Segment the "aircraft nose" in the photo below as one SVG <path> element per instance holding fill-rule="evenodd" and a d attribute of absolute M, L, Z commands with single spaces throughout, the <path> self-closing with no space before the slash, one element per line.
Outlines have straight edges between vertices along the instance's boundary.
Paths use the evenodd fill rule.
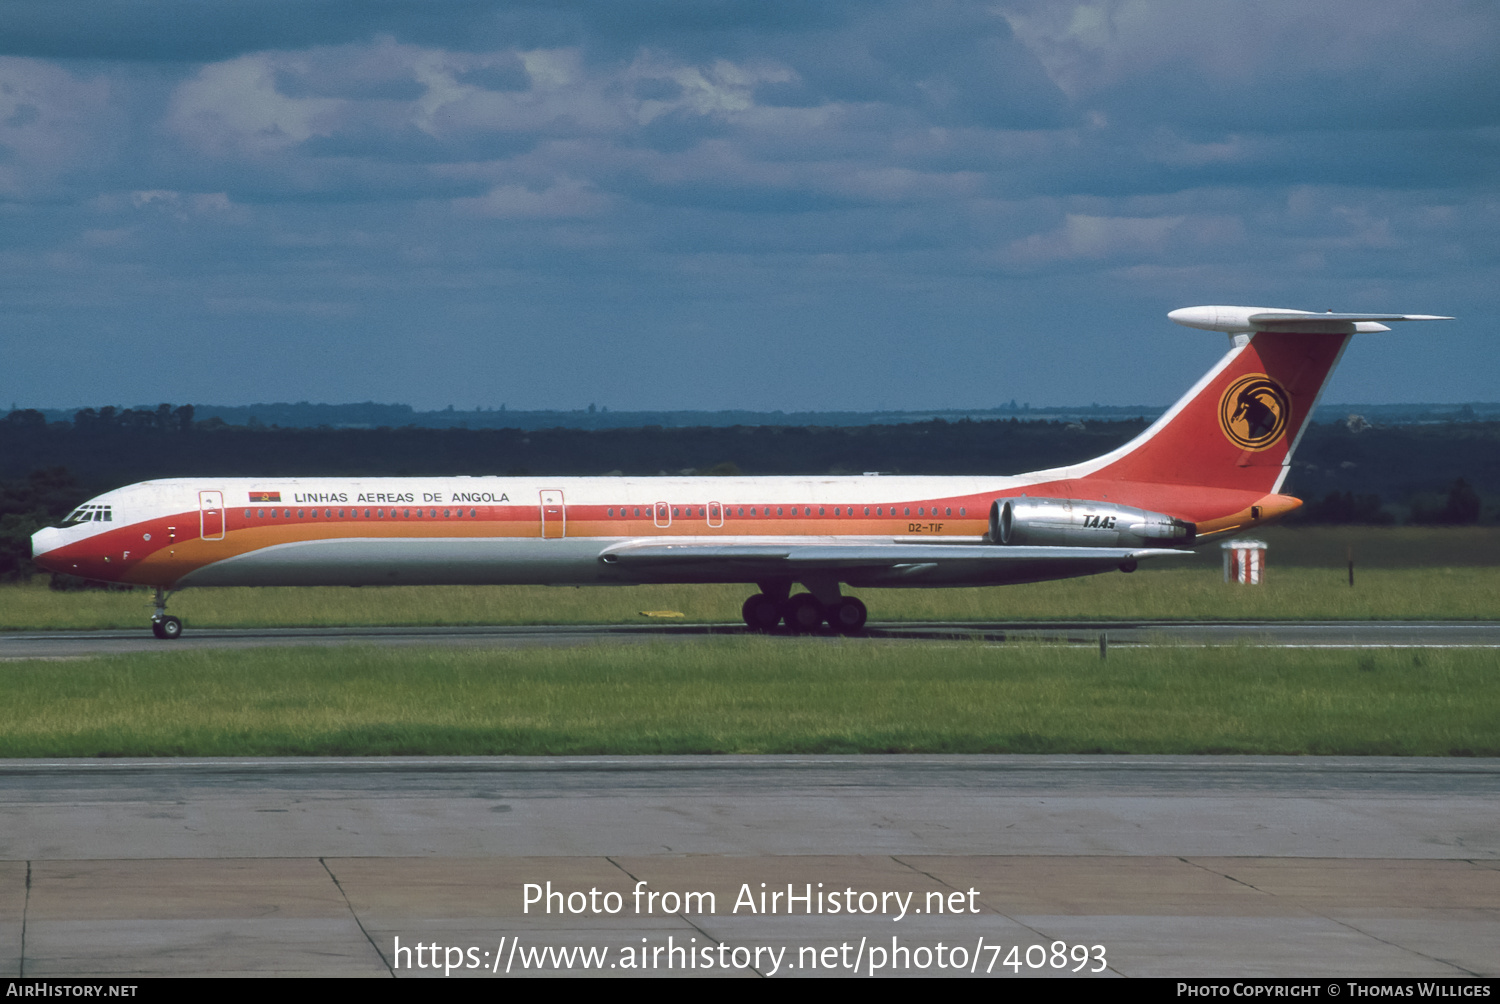
<path fill-rule="evenodd" d="M 31 540 L 33 560 L 40 559 L 48 553 L 63 545 L 66 541 L 66 536 L 63 531 L 55 527 L 45 527 L 32 534 Z"/>

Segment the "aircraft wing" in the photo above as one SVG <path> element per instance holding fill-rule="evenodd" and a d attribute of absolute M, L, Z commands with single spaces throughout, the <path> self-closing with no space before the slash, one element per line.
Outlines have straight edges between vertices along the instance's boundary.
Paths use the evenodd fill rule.
<path fill-rule="evenodd" d="M 1151 558 L 1190 555 L 1195 552 L 1175 549 L 1048 546 L 1010 546 L 983 544 L 748 542 L 666 542 L 646 539 L 618 543 L 601 552 L 600 561 L 625 576 L 646 581 L 689 578 L 701 581 L 748 581 L 787 577 L 799 581 L 812 574 L 854 584 L 979 584 L 1029 581 L 1092 574 Z"/>

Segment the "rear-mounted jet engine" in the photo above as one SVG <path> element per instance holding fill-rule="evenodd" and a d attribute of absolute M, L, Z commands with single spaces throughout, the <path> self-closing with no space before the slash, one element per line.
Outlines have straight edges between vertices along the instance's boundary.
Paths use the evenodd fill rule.
<path fill-rule="evenodd" d="M 1108 505 L 1093 501 L 1020 497 L 996 500 L 991 504 L 989 520 L 991 542 L 1005 545 L 1130 547 L 1159 546 L 1161 542 L 1192 543 L 1196 536 L 1196 525 L 1163 514 L 1129 507 Z"/>

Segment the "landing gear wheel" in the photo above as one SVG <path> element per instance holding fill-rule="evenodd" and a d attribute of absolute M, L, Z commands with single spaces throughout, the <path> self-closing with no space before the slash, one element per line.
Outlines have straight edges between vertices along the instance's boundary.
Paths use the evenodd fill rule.
<path fill-rule="evenodd" d="M 748 598 L 742 606 L 742 616 L 749 630 L 760 632 L 770 632 L 781 622 L 781 611 L 779 605 L 774 600 L 762 593 L 757 593 Z"/>
<path fill-rule="evenodd" d="M 785 606 L 784 617 L 787 628 L 796 633 L 808 633 L 816 631 L 822 626 L 825 618 L 824 606 L 811 593 L 803 593 L 792 597 Z"/>
<path fill-rule="evenodd" d="M 166 616 L 159 619 L 154 619 L 152 623 L 152 630 L 156 638 L 166 640 L 176 640 L 181 636 L 183 628 L 181 620 L 174 616 Z"/>
<path fill-rule="evenodd" d="M 867 607 L 855 597 L 844 597 L 828 608 L 827 617 L 830 626 L 839 633 L 848 635 L 859 632 L 865 625 L 867 618 Z"/>

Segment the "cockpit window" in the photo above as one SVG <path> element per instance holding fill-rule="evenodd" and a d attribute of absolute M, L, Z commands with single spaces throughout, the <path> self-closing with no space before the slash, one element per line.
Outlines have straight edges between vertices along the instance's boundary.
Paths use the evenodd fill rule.
<path fill-rule="evenodd" d="M 112 505 L 87 504 L 77 508 L 65 519 L 61 525 L 66 526 L 92 521 L 101 521 L 112 522 Z"/>

